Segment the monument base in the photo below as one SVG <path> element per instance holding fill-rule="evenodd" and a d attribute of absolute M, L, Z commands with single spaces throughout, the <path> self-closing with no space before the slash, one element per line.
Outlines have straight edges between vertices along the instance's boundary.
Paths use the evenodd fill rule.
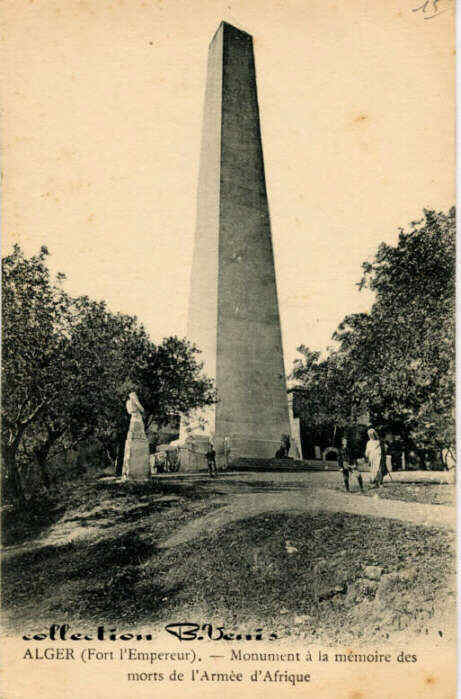
<path fill-rule="evenodd" d="M 122 475 L 124 480 L 141 481 L 146 481 L 150 479 L 149 446 L 148 441 L 145 435 L 144 426 L 141 419 L 136 419 L 136 417 L 132 417 L 126 442 Z"/>
<path fill-rule="evenodd" d="M 258 439 L 243 435 L 231 435 L 225 444 L 225 439 L 214 436 L 213 441 L 216 454 L 216 463 L 219 470 L 227 468 L 232 460 L 242 458 L 273 459 L 280 446 L 280 440 Z M 205 434 L 192 434 L 179 447 L 180 455 L 181 471 L 188 472 L 195 472 L 207 470 L 207 461 L 206 456 L 209 446 L 210 435 Z"/>
<path fill-rule="evenodd" d="M 229 435 L 230 459 L 247 458 L 261 458 L 266 459 L 274 458 L 277 451 L 280 447 L 280 439 L 262 439 L 244 435 L 234 435 Z M 219 453 L 223 452 L 223 444 L 217 444 L 216 450 Z"/>
<path fill-rule="evenodd" d="M 206 454 L 209 448 L 210 436 L 211 435 L 195 434 L 187 437 L 184 441 L 180 448 L 180 453 L 181 471 L 192 472 L 207 470 L 207 461 Z"/>

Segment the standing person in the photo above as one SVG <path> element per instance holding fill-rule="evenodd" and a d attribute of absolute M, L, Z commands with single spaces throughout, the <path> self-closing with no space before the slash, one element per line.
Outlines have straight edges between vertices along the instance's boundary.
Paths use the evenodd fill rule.
<path fill-rule="evenodd" d="M 445 447 L 442 451 L 442 460 L 445 471 L 446 470 L 449 472 L 450 482 L 453 483 L 455 482 L 456 474 L 456 453 L 455 448 L 450 446 L 451 447 Z"/>
<path fill-rule="evenodd" d="M 278 450 L 276 451 L 275 458 L 278 459 L 284 459 L 286 456 L 286 446 L 285 444 L 283 434 L 282 436 L 280 446 Z"/>
<path fill-rule="evenodd" d="M 358 469 L 357 455 L 353 453 L 352 446 L 347 438 L 343 437 L 341 447 L 338 458 L 338 464 L 342 470 L 343 479 L 346 491 L 350 492 L 349 479 L 351 473 L 355 473 L 361 491 L 363 492 L 363 482 L 362 477 Z"/>
<path fill-rule="evenodd" d="M 288 458 L 289 453 L 291 445 L 291 441 L 289 435 L 286 434 L 282 436 L 282 445 L 285 451 L 284 458 Z"/>
<path fill-rule="evenodd" d="M 213 475 L 217 476 L 217 470 L 215 456 L 216 458 L 216 452 L 215 452 L 212 440 L 210 440 L 207 452 L 206 453 L 207 463 L 210 473 L 211 478 Z"/>
<path fill-rule="evenodd" d="M 456 458 L 454 450 L 451 446 L 443 448 L 441 453 L 444 470 L 449 471 L 456 467 Z"/>
<path fill-rule="evenodd" d="M 382 446 L 375 429 L 372 428 L 368 430 L 368 435 L 369 439 L 366 446 L 365 458 L 370 465 L 370 481 L 378 487 L 382 484 L 383 477 L 382 466 L 382 461 L 383 453 Z"/>

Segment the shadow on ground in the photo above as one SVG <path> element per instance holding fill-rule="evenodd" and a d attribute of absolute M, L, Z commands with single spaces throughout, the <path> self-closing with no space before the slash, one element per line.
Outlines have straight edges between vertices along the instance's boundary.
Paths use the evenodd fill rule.
<path fill-rule="evenodd" d="M 57 619 L 68 618 L 70 614 L 73 619 L 120 620 L 131 623 L 145 616 L 154 614 L 162 607 L 162 598 L 177 591 L 178 585 L 172 590 L 157 584 L 155 579 L 143 577 L 143 565 L 146 560 L 152 561 L 157 555 L 157 550 L 150 537 L 142 532 L 132 531 L 123 535 L 105 539 L 92 544 L 85 542 L 70 543 L 62 546 L 50 546 L 18 555 L 5 564 L 3 588 L 5 612 L 11 617 L 10 626 L 16 625 L 18 617 L 22 617 L 23 623 L 30 619 L 36 623 L 41 620 L 48 622 Z"/>
<path fill-rule="evenodd" d="M 69 482 L 39 497 L 30 498 L 24 508 L 4 507 L 1 516 L 2 532 L 3 536 L 2 545 L 6 547 L 24 544 L 39 537 L 44 538 L 53 527 L 62 521 L 86 526 L 99 521 L 99 527 L 109 527 L 120 521 L 133 522 L 147 515 L 169 509 L 177 502 L 197 502 L 209 498 L 209 493 L 203 491 L 193 483 L 162 481 L 153 481 L 146 484 L 122 483 L 114 478 L 106 479 L 92 479 L 83 479 L 75 483 Z M 109 506 L 105 508 L 104 502 L 108 502 Z"/>
<path fill-rule="evenodd" d="M 2 542 L 3 546 L 8 546 L 22 543 L 39 536 L 45 532 L 62 517 L 65 512 L 66 508 L 64 504 L 60 504 L 51 498 L 47 497 L 42 497 L 38 499 L 31 498 L 24 509 L 15 509 L 8 507 L 2 511 L 1 516 Z"/>

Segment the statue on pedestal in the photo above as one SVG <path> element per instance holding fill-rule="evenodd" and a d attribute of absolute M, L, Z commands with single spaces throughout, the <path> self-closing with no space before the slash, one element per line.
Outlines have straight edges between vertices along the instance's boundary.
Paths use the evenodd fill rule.
<path fill-rule="evenodd" d="M 125 480 L 138 480 L 136 481 L 148 480 L 150 476 L 149 449 L 148 441 L 145 433 L 143 419 L 144 410 L 134 390 L 129 395 L 126 405 L 127 412 L 130 414 L 130 424 L 126 441 L 122 475 Z"/>

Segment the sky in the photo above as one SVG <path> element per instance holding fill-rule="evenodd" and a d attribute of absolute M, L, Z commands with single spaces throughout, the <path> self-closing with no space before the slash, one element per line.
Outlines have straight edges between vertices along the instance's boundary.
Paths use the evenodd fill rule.
<path fill-rule="evenodd" d="M 263 144 L 286 369 L 289 374 L 298 344 L 322 351 L 331 343 L 331 335 L 346 314 L 367 310 L 373 300 L 368 292 L 358 292 L 362 261 L 372 259 L 380 242 L 396 244 L 399 228 L 422 216 L 423 207 L 445 210 L 454 204 L 454 67 L 453 2 L 439 0 L 437 16 L 430 17 L 416 0 L 344 0 L 225 0 L 86 0 L 19 0 L 5 8 L 1 64 L 3 116 L 3 254 L 17 241 L 30 256 L 44 244 L 51 250 L 50 267 L 67 275 L 67 291 L 107 301 L 109 309 L 137 315 L 155 341 L 172 334 L 185 336 L 194 235 L 200 142 L 208 44 L 222 19 L 253 35 Z"/>

